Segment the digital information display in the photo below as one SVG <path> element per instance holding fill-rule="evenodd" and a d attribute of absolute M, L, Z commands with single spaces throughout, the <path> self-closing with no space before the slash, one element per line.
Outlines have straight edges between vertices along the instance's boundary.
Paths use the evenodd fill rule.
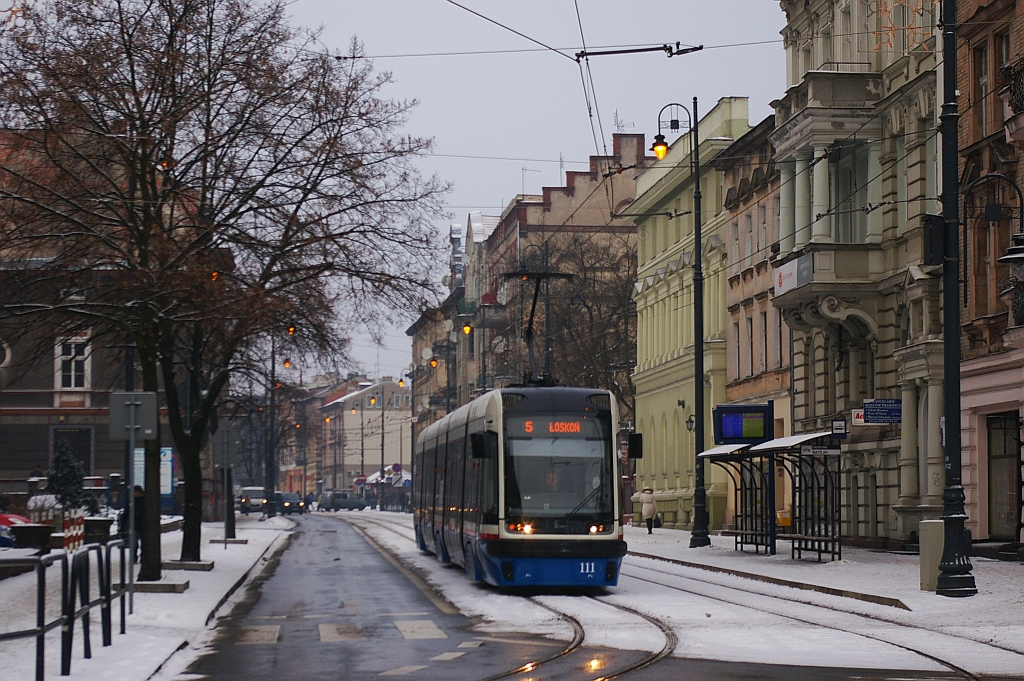
<path fill-rule="evenodd" d="M 539 416 L 531 416 L 509 419 L 507 423 L 508 432 L 513 436 L 546 437 L 554 435 L 567 436 L 584 436 L 593 435 L 596 424 L 586 419 L 557 416 L 553 417 Z"/>
<path fill-rule="evenodd" d="M 756 444 L 774 439 L 774 414 L 773 403 L 767 405 L 751 404 L 717 405 L 713 411 L 713 419 L 715 443 L 720 445 L 733 444 Z"/>
<path fill-rule="evenodd" d="M 733 439 L 742 438 L 763 438 L 765 434 L 765 413 L 728 413 L 722 415 L 721 432 L 723 438 Z"/>

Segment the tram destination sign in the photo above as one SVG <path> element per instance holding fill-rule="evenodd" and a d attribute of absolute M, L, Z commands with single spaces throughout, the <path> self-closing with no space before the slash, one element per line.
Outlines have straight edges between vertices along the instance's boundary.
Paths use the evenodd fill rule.
<path fill-rule="evenodd" d="M 875 399 L 864 402 L 864 424 L 897 424 L 902 422 L 902 399 L 897 399 L 887 398 L 885 399 Z"/>

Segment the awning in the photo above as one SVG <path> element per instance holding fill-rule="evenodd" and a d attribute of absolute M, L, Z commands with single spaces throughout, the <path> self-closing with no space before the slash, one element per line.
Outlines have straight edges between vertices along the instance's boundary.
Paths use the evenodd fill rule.
<path fill-rule="evenodd" d="M 824 437 L 829 437 L 833 434 L 830 432 L 818 432 L 816 433 L 807 433 L 774 439 L 751 447 L 750 452 L 761 452 L 778 451 L 791 449 L 812 440 Z"/>
<path fill-rule="evenodd" d="M 732 455 L 748 446 L 745 444 L 731 444 L 729 445 L 722 445 L 704 451 L 699 454 L 698 457 L 711 458 Z"/>

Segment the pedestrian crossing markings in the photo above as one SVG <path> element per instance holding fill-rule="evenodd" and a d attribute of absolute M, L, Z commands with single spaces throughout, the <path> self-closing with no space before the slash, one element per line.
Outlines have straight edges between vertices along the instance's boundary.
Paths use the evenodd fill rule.
<path fill-rule="evenodd" d="M 448 638 L 446 634 L 440 629 L 431 620 L 395 620 L 394 624 L 406 639 L 441 639 Z"/>
<path fill-rule="evenodd" d="M 404 675 L 427 668 L 427 665 L 408 665 L 387 671 L 381 673 L 381 675 Z"/>
<path fill-rule="evenodd" d="M 320 642 L 331 642 L 357 640 L 361 638 L 361 633 L 359 629 L 356 625 L 349 623 L 322 623 L 318 625 Z"/>
<path fill-rule="evenodd" d="M 272 644 L 278 641 L 280 630 L 280 626 L 276 625 L 260 625 L 258 626 L 250 626 L 241 628 L 239 637 L 235 641 L 236 644 Z"/>

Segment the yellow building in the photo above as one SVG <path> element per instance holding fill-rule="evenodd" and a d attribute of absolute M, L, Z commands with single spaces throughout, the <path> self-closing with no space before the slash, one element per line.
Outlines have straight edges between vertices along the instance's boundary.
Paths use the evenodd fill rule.
<path fill-rule="evenodd" d="M 692 264 L 694 251 L 693 180 L 689 134 L 685 134 L 674 141 L 666 156 L 637 177 L 637 200 L 627 209 L 638 225 L 639 263 L 635 297 L 638 316 L 637 364 L 634 376 L 636 395 L 636 430 L 644 435 L 644 457 L 636 463 L 636 488 L 653 487 L 659 511 L 667 527 L 690 528 L 694 482 L 694 440 L 686 424 L 693 411 L 694 394 Z M 722 172 L 709 165 L 711 160 L 749 130 L 747 98 L 723 97 L 699 122 L 702 206 L 702 261 L 704 276 L 704 334 L 705 448 L 713 447 L 711 408 L 726 401 L 726 332 L 728 313 L 725 300 L 727 253 Z M 728 490 L 726 474 L 712 466 L 704 467 L 711 530 L 724 524 Z"/>

